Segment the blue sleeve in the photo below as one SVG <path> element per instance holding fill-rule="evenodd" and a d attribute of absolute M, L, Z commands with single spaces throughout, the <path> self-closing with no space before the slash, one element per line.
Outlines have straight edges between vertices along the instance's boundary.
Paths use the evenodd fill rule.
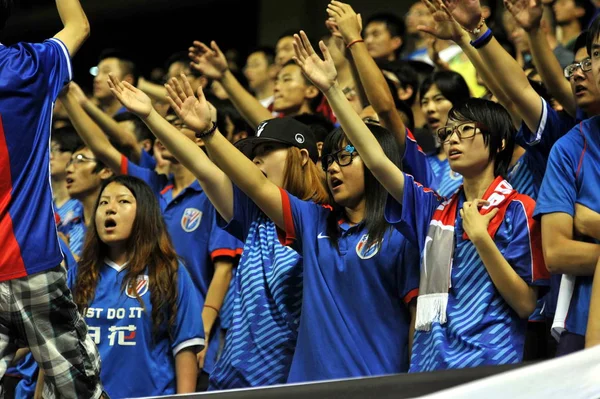
<path fill-rule="evenodd" d="M 398 286 L 400 290 L 400 296 L 406 304 L 409 304 L 418 294 L 420 279 L 420 254 L 416 247 L 411 244 L 408 240 L 404 240 L 404 249 L 402 252 L 402 257 L 401 266 L 398 271 Z"/>
<path fill-rule="evenodd" d="M 433 190 L 423 187 L 420 183 L 416 182 L 412 176 L 405 174 L 405 184 L 402 204 L 398 203 L 390 194 L 386 202 L 385 215 L 386 220 L 402 233 L 413 245 L 417 247 L 420 254 L 423 251 L 428 230 L 434 212 L 443 200 Z"/>
<path fill-rule="evenodd" d="M 241 241 L 245 241 L 250 229 L 251 224 L 258 216 L 262 212 L 246 194 L 235 185 L 233 185 L 233 202 L 234 212 L 232 220 L 228 223 L 216 212 L 217 224 L 218 226 L 226 231 L 234 237 Z"/>
<path fill-rule="evenodd" d="M 155 171 L 156 166 L 157 164 L 155 158 L 146 151 L 142 149 L 139 165 L 142 169 L 143 168 Z"/>
<path fill-rule="evenodd" d="M 530 130 L 525 123 L 522 123 L 521 129 L 517 132 L 516 142 L 528 151 L 534 151 L 539 153 L 543 156 L 547 158 L 552 148 L 557 141 L 576 125 L 576 120 L 564 112 L 558 112 L 553 109 L 550 104 L 543 99 L 541 99 L 543 105 L 539 123 L 535 133 Z"/>
<path fill-rule="evenodd" d="M 234 258 L 241 254 L 243 246 L 242 242 L 223 229 L 219 228 L 217 224 L 217 211 L 210 203 L 211 211 L 211 233 L 209 238 L 208 249 L 212 262 L 218 257 L 227 257 Z"/>
<path fill-rule="evenodd" d="M 121 163 L 121 174 L 139 178 L 148 184 L 156 196 L 158 197 L 169 181 L 165 176 L 157 173 L 154 170 L 141 167 L 132 162 L 123 155 L 122 154 Z"/>
<path fill-rule="evenodd" d="M 417 182 L 421 183 L 424 187 L 429 187 L 433 184 L 434 178 L 432 170 L 426 156 L 419 146 L 416 140 L 410 131 L 407 128 L 406 133 L 405 150 L 402 162 L 402 167 L 404 172 L 413 176 Z"/>
<path fill-rule="evenodd" d="M 539 222 L 535 221 L 532 216 L 535 205 L 534 201 L 528 197 L 520 200 L 513 200 L 510 205 L 504 220 L 503 224 L 511 224 L 507 229 L 512 232 L 509 242 L 503 255 L 506 260 L 520 277 L 529 285 L 548 286 L 550 277 L 546 268 L 543 256 L 541 242 L 541 231 Z"/>
<path fill-rule="evenodd" d="M 577 195 L 576 176 L 579 159 L 582 153 L 583 147 L 583 142 L 577 139 L 578 133 L 573 132 L 560 139 L 552 149 L 550 155 L 543 181 L 539 192 L 534 216 L 538 217 L 545 214 L 561 212 L 574 216 L 574 208 Z"/>
<path fill-rule="evenodd" d="M 285 227 L 284 231 L 279 231 L 279 238 L 282 245 L 287 246 L 292 246 L 299 250 L 304 248 L 304 241 L 307 239 L 311 241 L 316 239 L 321 232 L 316 231 L 319 226 L 326 226 L 326 222 L 322 219 L 326 219 L 329 211 L 324 207 L 311 201 L 305 201 L 301 200 L 284 190 L 280 188 Z"/>
<path fill-rule="evenodd" d="M 198 291 L 193 284 L 190 276 L 184 265 L 180 263 L 178 270 L 178 285 L 177 314 L 175 323 L 173 326 L 171 348 L 175 357 L 180 351 L 193 346 L 197 353 L 204 347 L 205 342 L 203 322 L 201 317 L 203 300 L 198 296 Z"/>
<path fill-rule="evenodd" d="M 32 48 L 32 53 L 26 54 L 33 58 L 33 62 L 39 62 L 37 75 L 45 77 L 49 90 L 49 94 L 54 101 L 65 85 L 71 81 L 72 77 L 72 68 L 70 55 L 68 49 L 60 39 L 53 38 L 40 43 L 31 44 Z"/>

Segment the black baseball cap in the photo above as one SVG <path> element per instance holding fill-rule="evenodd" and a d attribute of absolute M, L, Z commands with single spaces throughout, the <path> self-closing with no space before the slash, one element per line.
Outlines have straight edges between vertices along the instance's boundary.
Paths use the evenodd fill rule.
<path fill-rule="evenodd" d="M 282 118 L 276 118 L 261 122 L 257 128 L 255 137 L 250 137 L 239 141 L 234 145 L 248 157 L 251 158 L 254 150 L 257 145 L 266 142 L 276 142 L 307 150 L 312 161 L 316 163 L 319 157 L 316 141 L 313 131 L 306 125 L 298 121 L 291 117 L 284 117 Z"/>

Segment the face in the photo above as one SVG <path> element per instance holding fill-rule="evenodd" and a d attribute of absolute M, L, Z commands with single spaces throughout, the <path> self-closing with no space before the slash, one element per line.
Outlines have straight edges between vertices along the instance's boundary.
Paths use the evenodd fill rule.
<path fill-rule="evenodd" d="M 391 36 L 390 32 L 384 22 L 371 22 L 366 26 L 364 39 L 370 55 L 375 59 L 395 60 L 395 56 L 394 52 L 399 48 L 402 42 L 400 38 Z"/>
<path fill-rule="evenodd" d="M 71 158 L 73 153 L 69 151 L 63 151 L 60 146 L 56 141 L 52 140 L 51 142 L 50 163 L 51 177 L 56 180 L 63 180 L 66 176 L 66 172 L 67 164 Z"/>
<path fill-rule="evenodd" d="M 567 24 L 571 22 L 580 17 L 582 12 L 581 8 L 577 7 L 574 0 L 558 0 L 554 3 L 553 7 L 557 24 L 562 25 Z"/>
<path fill-rule="evenodd" d="M 285 169 L 288 153 L 288 146 L 273 142 L 266 142 L 256 146 L 253 151 L 252 158 L 254 163 L 271 182 L 279 187 L 284 187 L 285 179 Z"/>
<path fill-rule="evenodd" d="M 426 118 L 427 125 L 432 133 L 434 133 L 441 127 L 446 125 L 448 113 L 452 107 L 452 103 L 440 92 L 436 85 L 432 85 L 428 91 L 425 94 L 421 100 L 421 109 Z"/>
<path fill-rule="evenodd" d="M 181 79 L 181 74 L 184 74 L 188 80 L 194 92 L 196 92 L 200 83 L 198 78 L 192 74 L 190 67 L 186 63 L 180 62 L 173 62 L 169 67 L 166 76 L 167 80 L 174 78 L 180 80 L 180 83 L 183 84 L 183 81 Z"/>
<path fill-rule="evenodd" d="M 112 93 L 111 93 L 107 82 L 109 73 L 112 73 L 119 81 L 124 79 L 123 72 L 121 68 L 120 61 L 116 58 L 111 57 L 102 60 L 98 65 L 98 73 L 94 80 L 93 91 L 94 97 L 101 100 L 112 97 Z"/>
<path fill-rule="evenodd" d="M 591 57 L 592 65 L 592 70 L 585 72 L 579 66 L 569 80 L 577 106 L 586 111 L 591 108 L 597 108 L 600 101 L 600 92 L 597 85 L 598 80 L 595 76 L 599 76 L 596 71 L 600 66 L 600 54 L 595 61 L 593 56 Z M 575 55 L 575 63 L 580 62 L 588 58 L 587 50 L 585 47 L 578 50 Z M 592 49 L 595 51 L 600 53 L 600 51 Z"/>
<path fill-rule="evenodd" d="M 308 85 L 303 75 L 299 66 L 295 65 L 287 65 L 281 69 L 278 75 L 274 89 L 274 100 L 273 107 L 275 111 L 289 114 L 298 112 L 302 106 L 306 103 L 310 88 L 315 88 Z"/>
<path fill-rule="evenodd" d="M 271 77 L 269 73 L 269 64 L 267 58 L 263 52 L 254 52 L 248 56 L 245 68 L 243 72 L 248 82 L 249 87 L 254 90 L 263 86 L 271 81 Z"/>
<path fill-rule="evenodd" d="M 275 61 L 277 65 L 281 67 L 281 66 L 285 65 L 288 61 L 292 60 L 293 56 L 295 55 L 293 45 L 295 39 L 291 36 L 287 36 L 280 39 L 279 40 L 276 45 L 276 54 Z"/>
<path fill-rule="evenodd" d="M 112 182 L 102 191 L 95 216 L 95 223 L 97 232 L 99 237 L 102 242 L 109 246 L 122 245 L 130 238 L 136 215 L 137 204 L 135 198 L 130 190 L 126 187 L 120 184 Z"/>
<path fill-rule="evenodd" d="M 485 144 L 480 129 L 475 126 L 475 123 L 449 120 L 447 126 L 457 128 L 447 138 L 447 143 L 444 143 L 444 149 L 448 157 L 449 163 L 452 170 L 467 177 L 479 175 L 492 161 L 489 160 L 489 149 Z M 460 137 L 456 130 L 461 132 Z"/>
<path fill-rule="evenodd" d="M 93 195 L 100 186 L 102 182 L 100 173 L 94 173 L 97 163 L 91 150 L 84 148 L 73 153 L 69 164 L 66 169 L 66 176 L 67 190 L 70 197 L 81 200 L 89 195 Z"/>
<path fill-rule="evenodd" d="M 176 128 L 184 135 L 191 140 L 196 143 L 200 146 L 204 144 L 201 141 L 195 137 L 195 132 L 188 128 L 183 122 L 183 121 L 176 116 L 169 113 L 166 118 L 167 121 Z M 161 158 L 168 161 L 172 163 L 179 163 L 172 153 L 157 139 L 155 142 L 155 151 L 157 150 Z"/>
<path fill-rule="evenodd" d="M 118 122 L 119 125 L 131 132 L 135 133 L 136 126 L 135 126 L 134 122 L 129 120 L 125 120 L 125 121 Z M 138 144 L 142 150 L 149 151 L 151 146 L 151 141 L 146 139 L 141 141 L 138 140 Z"/>
<path fill-rule="evenodd" d="M 348 143 L 344 140 L 338 150 L 337 157 L 340 162 L 333 161 L 328 164 L 326 172 L 327 185 L 336 203 L 341 206 L 349 208 L 355 208 L 364 198 L 365 189 L 364 176 L 364 165 L 359 155 L 354 151 L 350 156 L 352 148 L 348 147 Z M 339 163 L 348 164 L 340 167 Z"/>
<path fill-rule="evenodd" d="M 417 30 L 417 26 L 421 25 L 428 26 L 433 26 L 434 22 L 433 17 L 424 4 L 419 1 L 411 6 L 408 12 L 405 17 L 406 31 L 409 34 L 420 34 L 420 31 Z"/>

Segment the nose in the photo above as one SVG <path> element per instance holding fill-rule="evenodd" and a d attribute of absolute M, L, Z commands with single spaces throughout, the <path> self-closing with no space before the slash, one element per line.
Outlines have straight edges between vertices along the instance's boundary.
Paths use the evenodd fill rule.
<path fill-rule="evenodd" d="M 452 145 L 453 144 L 458 144 L 460 141 L 458 134 L 456 129 L 453 129 L 453 130 L 450 136 L 449 135 L 449 140 L 448 144 Z"/>
<path fill-rule="evenodd" d="M 330 165 L 327 166 L 327 173 L 329 173 L 331 175 L 337 174 L 340 170 L 339 166 L 336 161 L 332 161 Z"/>
<path fill-rule="evenodd" d="M 67 175 L 72 174 L 74 171 L 73 163 L 70 161 L 69 161 L 66 166 L 65 172 L 66 170 Z"/>

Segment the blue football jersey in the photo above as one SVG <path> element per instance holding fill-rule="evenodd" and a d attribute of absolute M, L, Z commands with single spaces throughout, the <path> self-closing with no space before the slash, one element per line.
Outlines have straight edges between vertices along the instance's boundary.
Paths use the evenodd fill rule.
<path fill-rule="evenodd" d="M 121 289 L 126 272 L 126 265 L 118 265 L 107 259 L 101 268 L 94 298 L 84 312 L 89 334 L 98 348 L 102 364 L 100 377 L 107 392 L 111 398 L 123 398 L 164 395 L 176 393 L 175 357 L 181 350 L 194 350 L 196 353 L 204 347 L 204 329 L 200 315 L 202 311 L 202 302 L 195 290 L 189 274 L 183 265 L 179 265 L 177 276 L 177 313 L 174 325 L 169 329 L 165 321 L 157 333 L 153 328 L 150 283 L 148 274 L 140 275 L 135 282 L 128 283 L 123 293 Z M 76 292 L 77 268 L 71 268 L 68 273 L 68 286 Z M 144 303 L 143 308 L 135 296 L 136 291 Z"/>
<path fill-rule="evenodd" d="M 65 218 L 63 219 L 58 227 L 59 231 L 67 237 L 70 249 L 73 254 L 80 257 L 82 252 L 85 241 L 85 237 L 87 232 L 87 227 L 84 220 L 84 213 L 83 204 L 77 200 L 76 202 L 71 210 L 65 214 Z"/>
<path fill-rule="evenodd" d="M 462 184 L 463 180 L 461 175 L 451 170 L 448 159 L 440 160 L 436 154 L 433 154 L 426 157 L 432 170 L 434 178 L 432 184 L 429 186 L 423 185 L 434 190 L 442 197 L 448 198 L 454 194 Z"/>
<path fill-rule="evenodd" d="M 281 236 L 282 243 L 297 248 L 303 257 L 304 271 L 302 310 L 297 345 L 287 382 L 300 382 L 381 375 L 408 371 L 408 337 L 411 320 L 411 314 L 408 305 L 418 292 L 419 278 L 419 255 L 416 249 L 398 232 L 390 227 L 381 242 L 367 246 L 368 236 L 364 223 L 352 226 L 342 220 L 339 221 L 340 235 L 337 249 L 327 235 L 327 218 L 332 210 L 308 201 L 302 201 L 281 189 L 282 202 L 285 221 L 285 235 Z"/>
<path fill-rule="evenodd" d="M 410 130 L 406 129 L 406 133 L 405 150 L 402 161 L 402 169 L 407 173 L 412 175 L 415 179 L 425 186 L 428 187 L 432 185 L 434 181 L 434 174 L 425 154 L 420 147 Z"/>
<path fill-rule="evenodd" d="M 459 196 L 455 227 L 455 241 L 445 325 L 433 321 L 430 331 L 416 331 L 413 343 L 410 372 L 415 372 L 516 363 L 522 360 L 527 319 L 520 319 L 496 289 L 473 243 L 463 237 L 462 220 L 459 213 L 464 201 L 464 191 L 454 194 Z M 499 250 L 518 275 L 529 285 L 547 285 L 547 273 L 539 245 L 541 241 L 539 228 L 532 219 L 534 201 L 523 195 L 509 204 L 503 221 L 496 233 L 494 240 Z M 423 252 L 429 226 L 435 211 L 443 200 L 430 189 L 424 188 L 409 176 L 405 175 L 405 186 L 402 206 L 389 195 L 386 207 L 386 218 Z"/>
<path fill-rule="evenodd" d="M 23 277 L 55 267 L 62 261 L 55 221 L 49 169 L 51 120 L 54 102 L 62 88 L 70 81 L 72 76 L 70 56 L 65 45 L 59 39 L 51 39 L 40 43 L 21 43 L 11 46 L 0 45 L 0 240 L 2 247 L 0 257 L 0 281 Z"/>

